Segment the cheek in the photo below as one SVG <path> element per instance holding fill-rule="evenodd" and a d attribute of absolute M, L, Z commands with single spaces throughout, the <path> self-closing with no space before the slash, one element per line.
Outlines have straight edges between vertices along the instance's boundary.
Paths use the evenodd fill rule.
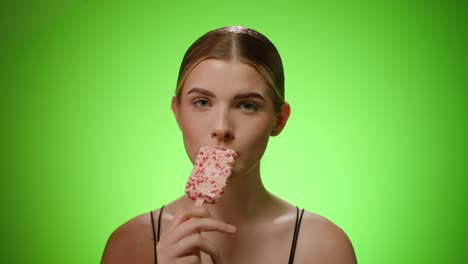
<path fill-rule="evenodd" d="M 205 132 L 205 124 L 199 120 L 195 121 L 192 117 L 188 116 L 184 116 L 186 117 L 181 118 L 181 126 L 183 138 L 184 145 L 187 153 L 192 163 L 195 161 L 199 148 L 204 144 L 201 141 Z"/>
<path fill-rule="evenodd" d="M 245 124 L 245 126 L 242 126 L 236 135 L 238 139 L 238 143 L 241 150 L 246 153 L 254 159 L 260 159 L 264 152 L 266 148 L 271 132 L 272 126 L 270 121 L 266 120 L 257 121 L 251 124 Z"/>
<path fill-rule="evenodd" d="M 204 114 L 201 115 L 196 113 L 189 113 L 183 116 L 181 120 L 182 128 L 183 133 L 189 138 L 196 139 L 201 139 L 201 137 L 206 137 L 209 133 L 210 129 L 213 124 L 213 118 L 210 118 L 210 115 Z"/>
<path fill-rule="evenodd" d="M 254 145 L 263 142 L 267 141 L 271 133 L 273 127 L 273 123 L 270 117 L 264 116 L 256 119 L 253 119 L 248 122 L 243 121 L 243 124 L 240 129 L 242 130 L 240 134 L 251 142 L 250 143 Z"/>
<path fill-rule="evenodd" d="M 254 126 L 245 130 L 242 136 L 243 136 L 244 140 L 242 140 L 242 144 L 247 147 L 254 148 L 264 147 L 264 146 L 267 142 L 269 138 L 269 132 L 267 128 L 258 126 Z"/>

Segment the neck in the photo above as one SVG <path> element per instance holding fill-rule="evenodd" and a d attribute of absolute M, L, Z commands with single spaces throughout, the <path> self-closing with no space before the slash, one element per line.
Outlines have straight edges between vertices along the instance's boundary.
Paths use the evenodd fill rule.
<path fill-rule="evenodd" d="M 256 220 L 260 217 L 259 212 L 264 211 L 268 205 L 273 201 L 273 197 L 265 188 L 260 177 L 260 170 L 259 164 L 245 175 L 235 175 L 230 181 L 221 200 L 214 204 L 204 204 L 204 205 L 214 217 L 235 225 L 238 224 Z M 187 198 L 182 198 L 186 200 L 188 206 L 193 205 L 193 202 Z"/>
<path fill-rule="evenodd" d="M 264 210 L 266 205 L 271 201 L 271 196 L 264 186 L 261 180 L 259 165 L 258 165 L 246 175 L 240 175 L 237 177 L 234 176 L 226 188 L 225 193 L 220 201 L 213 205 L 209 205 L 208 208 L 213 215 L 231 223 L 241 222 L 245 223 L 247 221 L 257 219 L 260 211 Z"/>

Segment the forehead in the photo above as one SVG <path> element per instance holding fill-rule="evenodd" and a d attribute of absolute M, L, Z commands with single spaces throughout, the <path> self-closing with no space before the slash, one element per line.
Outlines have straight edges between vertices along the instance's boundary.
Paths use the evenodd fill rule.
<path fill-rule="evenodd" d="M 208 59 L 199 63 L 188 75 L 183 87 L 182 93 L 186 92 L 191 88 L 196 87 L 210 90 L 215 93 L 237 93 L 250 92 L 254 91 L 265 95 L 270 93 L 268 86 L 264 79 L 255 68 L 248 64 L 238 61 L 227 61 L 215 59 Z"/>

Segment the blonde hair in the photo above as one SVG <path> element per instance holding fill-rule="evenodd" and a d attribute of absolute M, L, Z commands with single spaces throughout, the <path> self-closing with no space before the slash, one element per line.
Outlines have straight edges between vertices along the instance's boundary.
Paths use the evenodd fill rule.
<path fill-rule="evenodd" d="M 176 92 L 177 102 L 180 103 L 182 88 L 187 77 L 192 70 L 196 66 L 202 61 L 208 59 L 218 59 L 228 61 L 236 60 L 254 67 L 265 80 L 268 85 L 273 89 L 274 93 L 273 100 L 276 110 L 279 111 L 285 102 L 284 95 L 284 72 L 281 58 L 275 46 L 262 34 L 252 29 L 240 26 L 229 26 L 209 31 L 195 41 L 188 49 L 185 54 L 180 67 L 177 83 Z"/>

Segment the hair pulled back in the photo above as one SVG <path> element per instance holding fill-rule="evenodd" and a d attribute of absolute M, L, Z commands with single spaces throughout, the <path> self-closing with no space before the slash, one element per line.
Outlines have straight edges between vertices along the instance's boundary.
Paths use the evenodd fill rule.
<path fill-rule="evenodd" d="M 206 33 L 199 38 L 189 47 L 184 56 L 180 68 L 177 82 L 176 95 L 178 103 L 180 103 L 182 88 L 187 77 L 193 69 L 201 62 L 207 59 L 218 59 L 226 61 L 238 61 L 249 65 L 255 68 L 274 92 L 273 100 L 276 111 L 280 110 L 285 101 L 284 82 L 284 72 L 281 58 L 276 48 L 270 40 L 260 33 L 252 29 L 241 26 L 229 26 L 210 31 Z"/>

